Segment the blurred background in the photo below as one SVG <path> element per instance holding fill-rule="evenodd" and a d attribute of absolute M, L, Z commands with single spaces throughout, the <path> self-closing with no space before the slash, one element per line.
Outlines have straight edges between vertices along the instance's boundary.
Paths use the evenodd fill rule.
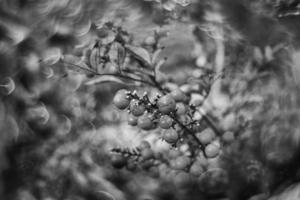
<path fill-rule="evenodd" d="M 128 40 L 137 45 L 142 44 L 156 32 L 162 35 L 160 42 L 165 48 L 160 57 L 168 57 L 162 71 L 178 85 L 187 84 L 190 77 L 199 78 L 204 70 L 222 72 L 227 69 L 225 78 L 216 82 L 213 87 L 209 99 L 204 107 L 214 113 L 216 121 L 225 129 L 235 129 L 236 121 L 231 120 L 234 112 L 234 120 L 241 116 L 253 120 L 253 125 L 249 132 L 241 134 L 244 139 L 258 130 L 264 130 L 260 140 L 267 140 L 266 134 L 275 134 L 277 127 L 269 128 L 276 124 L 282 128 L 282 132 L 293 129 L 289 138 L 299 140 L 298 111 L 293 112 L 299 103 L 296 93 L 299 80 L 298 24 L 299 7 L 297 2 L 293 1 L 285 4 L 278 0 L 263 1 L 255 0 L 250 2 L 230 0 L 224 1 L 170 0 L 0 0 L 0 7 L 0 184 L 0 199 L 11 200 L 114 200 L 137 199 L 141 200 L 156 199 L 213 199 L 204 195 L 198 184 L 187 184 L 182 177 L 175 179 L 171 173 L 162 179 L 159 174 L 166 173 L 162 168 L 143 171 L 118 170 L 110 165 L 110 150 L 115 147 L 137 147 L 142 140 L 150 141 L 156 151 L 168 151 L 169 147 L 152 133 L 143 132 L 128 125 L 126 112 L 122 112 L 113 106 L 112 101 L 115 92 L 121 88 L 132 89 L 137 87 L 108 82 L 91 84 L 89 76 L 69 70 L 60 60 L 67 54 L 82 56 L 85 49 L 91 48 L 99 37 L 108 42 L 115 37 L 114 33 L 102 29 L 105 24 L 111 23 L 128 31 Z M 292 150 L 286 150 L 286 144 L 273 140 L 265 145 L 275 153 L 275 157 L 270 158 L 272 162 L 281 163 Z M 245 106 L 245 101 L 250 98 L 260 102 L 260 97 L 264 98 L 264 106 L 255 109 L 250 105 Z M 207 181 L 207 191 L 218 184 Z M 258 76 L 261 72 L 271 72 L 272 76 Z M 257 76 L 261 82 L 250 83 Z M 276 118 L 284 110 L 285 112 L 280 119 Z M 234 150 L 243 149 L 235 144 Z M 238 168 L 239 164 L 233 163 L 234 167 Z"/>

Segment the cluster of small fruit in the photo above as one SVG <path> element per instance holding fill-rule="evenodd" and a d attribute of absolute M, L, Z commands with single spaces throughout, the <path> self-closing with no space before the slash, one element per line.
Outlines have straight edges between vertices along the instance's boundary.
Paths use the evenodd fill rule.
<path fill-rule="evenodd" d="M 193 120 L 191 115 L 194 111 L 188 108 L 184 102 L 188 101 L 188 97 L 181 91 L 177 90 L 165 95 L 157 95 L 152 102 L 146 92 L 142 97 L 138 96 L 136 91 L 131 92 L 123 89 L 117 92 L 113 100 L 114 104 L 120 109 L 128 109 L 129 115 L 128 123 L 133 126 L 137 126 L 143 130 L 147 130 L 146 131 L 154 129 L 159 128 L 163 129 L 163 138 L 167 143 L 173 144 L 177 142 L 181 135 L 179 129 L 182 129 L 189 125 L 191 126 L 198 121 Z M 188 122 L 187 117 L 183 118 L 180 116 L 191 116 Z"/>
<path fill-rule="evenodd" d="M 182 176 L 186 177 L 190 180 L 191 176 L 199 177 L 210 169 L 215 168 L 220 168 L 218 164 L 222 149 L 221 148 L 222 138 L 218 136 L 212 128 L 202 123 L 201 119 L 195 120 L 196 105 L 189 105 L 191 98 L 178 88 L 169 92 L 170 93 L 155 96 L 152 101 L 146 93 L 140 97 L 136 91 L 131 92 L 121 88 L 116 94 L 113 101 L 116 107 L 123 110 L 127 109 L 129 113 L 128 121 L 129 125 L 136 126 L 143 130 L 148 131 L 155 129 L 159 131 L 159 137 L 166 142 L 171 145 L 171 149 L 164 152 L 156 152 L 152 149 L 149 142 L 143 141 L 137 148 L 132 150 L 116 148 L 112 150 L 113 154 L 111 160 L 113 166 L 117 168 L 121 168 L 125 167 L 130 170 L 134 170 L 138 168 L 149 171 L 154 174 L 160 177 L 171 178 L 178 175 L 180 179 L 185 180 Z"/>
<path fill-rule="evenodd" d="M 183 144 L 178 148 L 174 148 L 161 152 L 156 152 L 147 140 L 142 141 L 138 147 L 134 149 L 126 149 L 116 148 L 112 150 L 111 162 L 112 166 L 118 169 L 124 168 L 129 171 L 134 172 L 139 172 L 143 171 L 153 178 L 157 178 L 173 183 L 181 188 L 184 188 L 191 184 L 205 185 L 206 189 L 216 192 L 216 188 L 224 187 L 227 183 L 227 176 L 225 171 L 219 167 L 220 153 L 220 146 L 218 143 L 216 138 L 210 137 L 213 141 L 210 143 L 216 146 L 215 153 L 210 155 L 210 157 L 205 157 L 203 153 L 198 149 L 192 156 L 191 150 L 187 144 Z M 208 135 L 213 132 L 208 129 L 204 132 Z"/>

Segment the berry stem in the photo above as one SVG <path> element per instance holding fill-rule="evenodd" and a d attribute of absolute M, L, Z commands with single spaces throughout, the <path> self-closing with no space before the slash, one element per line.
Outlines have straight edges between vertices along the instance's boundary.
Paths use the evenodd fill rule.
<path fill-rule="evenodd" d="M 195 141 L 199 144 L 200 148 L 203 152 L 205 157 L 206 157 L 205 151 L 204 150 L 204 146 L 192 131 L 189 129 L 176 118 L 177 117 L 170 116 L 179 126 L 183 128 L 185 132 L 192 136 Z"/>
<path fill-rule="evenodd" d="M 203 119 L 215 132 L 219 137 L 220 135 L 221 137 L 222 133 L 219 129 L 214 123 L 212 119 L 210 117 L 203 109 L 199 109 L 199 111 L 203 117 Z"/>

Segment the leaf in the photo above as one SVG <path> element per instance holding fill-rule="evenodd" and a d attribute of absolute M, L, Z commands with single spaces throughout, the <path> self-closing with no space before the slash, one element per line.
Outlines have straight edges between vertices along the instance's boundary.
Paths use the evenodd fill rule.
<path fill-rule="evenodd" d="M 155 71 L 156 73 L 160 71 L 160 67 L 166 62 L 167 58 L 163 58 L 165 59 L 161 59 L 155 66 Z"/>
<path fill-rule="evenodd" d="M 165 47 L 161 47 L 159 48 L 153 53 L 152 58 L 152 63 L 154 63 L 158 62 L 158 59 L 160 54 Z"/>
<path fill-rule="evenodd" d="M 136 58 L 145 64 L 145 66 L 151 68 L 151 63 L 152 65 L 151 58 L 149 52 L 145 49 L 141 47 L 138 47 L 130 45 L 125 45 L 125 48 Z"/>
<path fill-rule="evenodd" d="M 100 62 L 100 53 L 99 48 L 93 48 L 90 55 L 89 61 L 91 68 L 95 71 L 97 71 L 97 67 Z"/>
<path fill-rule="evenodd" d="M 125 50 L 121 44 L 117 42 L 115 42 L 111 45 L 109 53 L 109 58 L 112 64 L 113 64 L 119 67 L 122 66 L 125 60 Z"/>
<path fill-rule="evenodd" d="M 109 75 L 102 75 L 102 76 L 92 79 L 86 82 L 85 85 L 92 85 L 108 82 L 112 82 L 126 85 L 127 83 L 125 82 L 121 79 L 117 77 Z"/>

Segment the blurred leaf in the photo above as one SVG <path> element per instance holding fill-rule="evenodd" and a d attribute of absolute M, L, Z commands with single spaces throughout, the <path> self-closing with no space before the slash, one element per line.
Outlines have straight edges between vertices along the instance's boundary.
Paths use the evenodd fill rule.
<path fill-rule="evenodd" d="M 171 11 L 175 10 L 176 6 L 176 4 L 175 3 L 171 1 L 168 1 L 163 4 L 163 8 L 168 11 Z"/>
<path fill-rule="evenodd" d="M 50 67 L 44 67 L 46 68 L 42 69 L 42 72 L 44 76 L 48 79 L 53 77 L 54 76 L 54 72 L 52 68 Z"/>
<path fill-rule="evenodd" d="M 0 87 L 4 88 L 5 92 L 6 95 L 10 95 L 15 89 L 16 85 L 15 87 L 15 83 L 11 77 L 7 77 L 6 79 L 5 77 L 5 81 L 4 83 L 0 85 Z"/>
<path fill-rule="evenodd" d="M 9 115 L 7 115 L 4 122 L 5 126 L 4 124 L 4 128 L 5 130 L 3 131 L 7 132 L 7 134 L 10 138 L 14 140 L 18 139 L 20 132 L 20 130 L 18 124 L 13 116 Z"/>
<path fill-rule="evenodd" d="M 82 36 L 88 33 L 90 29 L 92 24 L 91 20 L 87 19 L 89 20 L 85 21 L 81 24 L 76 26 L 75 33 L 77 36 Z"/>
<path fill-rule="evenodd" d="M 178 3 L 176 4 L 180 4 L 180 5 L 185 7 L 186 6 L 190 5 L 191 4 L 191 0 L 174 0 L 174 2 Z"/>
<path fill-rule="evenodd" d="M 102 200 L 115 200 L 115 197 L 111 194 L 105 191 L 98 191 L 97 193 L 97 197 L 98 197 Z"/>
<path fill-rule="evenodd" d="M 145 49 L 141 47 L 138 47 L 130 45 L 127 45 L 125 46 L 126 50 L 127 50 L 137 59 L 141 61 L 146 67 L 151 68 L 151 63 L 152 65 L 151 58 L 149 52 Z"/>
<path fill-rule="evenodd" d="M 86 82 L 85 85 L 93 85 L 101 83 L 109 82 L 113 82 L 123 84 L 129 84 L 125 82 L 119 78 L 114 76 L 108 75 L 102 75 L 102 76 L 92 79 Z"/>
<path fill-rule="evenodd" d="M 258 62 L 258 64 L 262 64 L 263 60 L 264 60 L 264 56 L 259 47 L 255 47 L 254 50 L 253 54 L 255 55 L 253 55 L 256 62 Z"/>
<path fill-rule="evenodd" d="M 56 63 L 60 60 L 61 56 L 62 56 L 61 49 L 54 47 L 53 48 L 49 48 L 44 51 L 42 55 L 42 58 L 43 62 L 49 65 L 52 65 Z"/>
<path fill-rule="evenodd" d="M 271 47 L 270 46 L 266 46 L 265 49 L 265 57 L 267 61 L 269 61 L 273 60 L 273 52 Z"/>

